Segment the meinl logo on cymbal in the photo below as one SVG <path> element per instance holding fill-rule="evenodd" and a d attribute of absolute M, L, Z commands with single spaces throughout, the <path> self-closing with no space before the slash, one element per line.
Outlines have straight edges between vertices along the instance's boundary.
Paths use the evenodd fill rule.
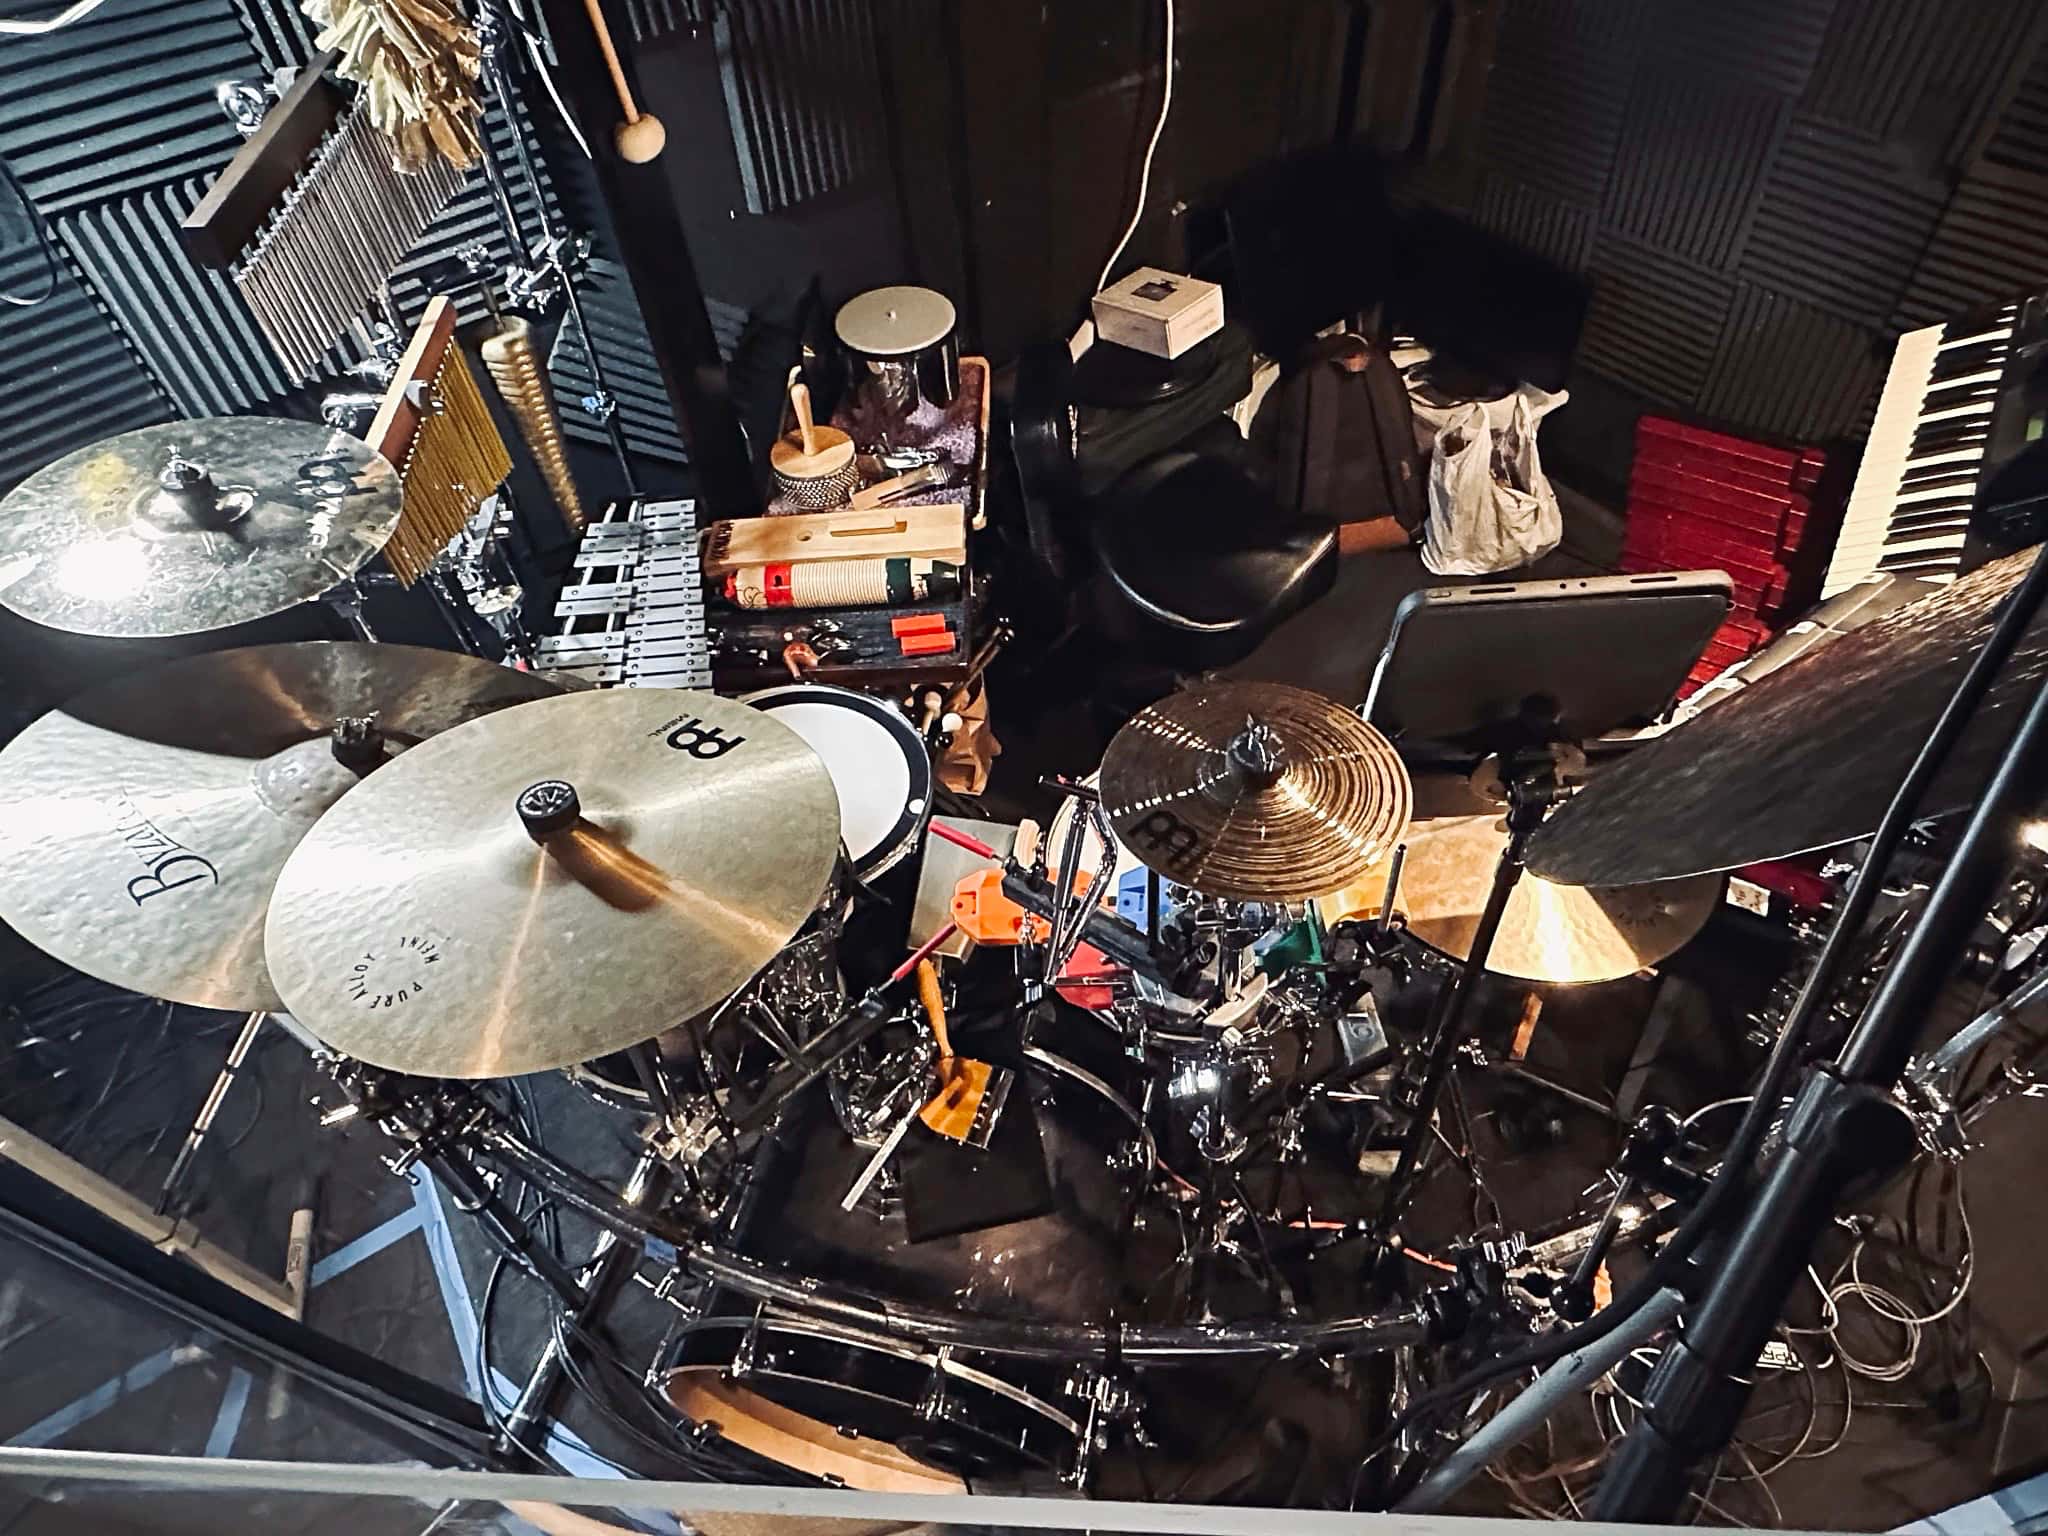
<path fill-rule="evenodd" d="M 720 727 L 705 725 L 699 716 L 677 716 L 651 732 L 649 736 L 664 736 L 669 747 L 702 761 L 715 760 L 743 744 L 748 738 L 744 736 L 727 736 Z"/>

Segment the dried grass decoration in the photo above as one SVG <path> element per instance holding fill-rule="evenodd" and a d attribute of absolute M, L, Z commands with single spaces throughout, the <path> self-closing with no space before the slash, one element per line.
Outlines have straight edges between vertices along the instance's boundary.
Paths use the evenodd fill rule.
<path fill-rule="evenodd" d="M 477 87 L 481 50 L 476 32 L 448 0 L 303 0 L 302 10 L 322 28 L 315 46 L 341 51 L 337 74 L 364 87 L 373 124 L 392 141 L 394 167 L 403 172 L 417 172 L 436 154 L 462 170 L 474 166 L 482 155 Z"/>

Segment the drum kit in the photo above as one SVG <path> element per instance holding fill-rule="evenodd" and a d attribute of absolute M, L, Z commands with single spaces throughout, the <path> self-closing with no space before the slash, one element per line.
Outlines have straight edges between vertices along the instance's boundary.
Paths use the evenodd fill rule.
<path fill-rule="evenodd" d="M 1199 682 L 1140 711 L 1114 735 L 1092 782 L 1059 781 L 1060 815 L 1000 850 L 934 816 L 933 771 L 918 731 L 885 702 L 806 684 L 739 699 L 661 688 L 581 691 L 459 654 L 353 641 L 260 646 L 174 660 L 94 689 L 32 724 L 0 752 L 0 917 L 54 957 L 117 986 L 290 1027 L 349 1098 L 335 1119 L 375 1126 L 398 1145 L 394 1168 L 427 1167 L 576 1325 L 544 1356 L 509 1423 L 510 1440 L 547 1415 L 573 1350 L 616 1298 L 618 1266 L 654 1265 L 676 1321 L 645 1373 L 678 1423 L 801 1473 L 871 1490 L 1094 1484 L 1107 1454 L 1159 1435 L 1157 1371 L 1430 1350 L 1542 1307 L 1505 1283 L 1515 1256 L 1476 1238 L 1404 1269 L 1405 1182 L 1464 1033 L 1455 1002 L 1485 973 L 1549 986 L 1608 981 L 1656 965 L 1707 923 L 1728 865 L 1807 840 L 1707 816 L 1752 777 L 1781 783 L 1884 691 L 1922 698 L 2003 590 L 1987 572 L 1780 672 L 1609 770 L 1543 822 L 1570 753 L 1437 783 L 1349 707 L 1277 684 Z M 277 610 L 358 571 L 396 515 L 389 467 L 341 435 L 294 426 L 292 474 L 225 469 L 279 458 L 280 428 L 189 423 L 127 435 L 54 464 L 0 504 L 0 603 L 48 624 L 130 636 L 190 632 Z M 640 1162 L 622 1184 L 549 1152 L 507 1080 L 559 1071 L 636 1128 Z M 962 1071 L 947 1031 L 1027 1084 L 990 1114 L 986 1136 L 948 1140 L 919 1121 Z M 953 924 L 908 933 L 909 890 L 933 837 L 973 848 L 985 865 L 949 895 Z M 614 1256 L 581 1271 L 548 1250 L 506 1191 L 519 1184 L 600 1227 Z M 1821 794 L 1835 841 L 1868 832 L 1873 798 L 1837 781 Z M 1424 979 L 1440 999 L 1419 1032 L 1384 1016 L 1392 976 Z M 880 959 L 849 947 L 858 911 L 880 904 L 896 925 Z M 1880 780 L 1867 739 L 1841 777 Z M 1715 754 L 1747 731 L 1748 758 L 1723 765 Z M 1951 647 L 1915 662 L 1927 630 Z"/>

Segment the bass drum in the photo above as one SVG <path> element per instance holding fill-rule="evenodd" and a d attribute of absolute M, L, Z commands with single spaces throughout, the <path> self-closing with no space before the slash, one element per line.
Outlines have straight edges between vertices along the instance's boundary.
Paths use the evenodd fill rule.
<path fill-rule="evenodd" d="M 750 693 L 743 701 L 774 716 L 802 736 L 824 761 L 840 798 L 842 839 L 856 875 L 866 884 L 898 865 L 921 846 L 933 809 L 934 771 L 924 741 L 913 725 L 892 705 L 864 694 L 827 685 L 793 684 Z"/>
<path fill-rule="evenodd" d="M 1082 1427 L 1064 1408 L 1018 1383 L 894 1338 L 865 1335 L 819 1319 L 747 1313 L 702 1319 L 685 1334 L 664 1388 L 676 1412 L 728 1442 L 798 1471 L 870 1492 L 962 1492 L 981 1480 L 1061 1473 L 1073 1463 Z"/>

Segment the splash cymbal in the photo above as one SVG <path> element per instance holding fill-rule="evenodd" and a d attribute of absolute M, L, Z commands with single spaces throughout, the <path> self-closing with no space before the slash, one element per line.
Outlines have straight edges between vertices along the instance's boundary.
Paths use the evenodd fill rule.
<path fill-rule="evenodd" d="M 1598 888 L 1557 885 L 1525 871 L 1511 894 L 1484 969 L 1495 974 L 1552 984 L 1592 983 L 1622 978 L 1660 962 L 1689 941 L 1705 924 L 1721 898 L 1722 878 L 1710 875 L 1644 885 Z M 1453 958 L 1467 958 L 1508 834 L 1501 814 L 1446 817 L 1414 824 L 1403 838 L 1407 848 L 1395 905 L 1413 936 Z M 1376 910 L 1384 894 L 1388 861 L 1383 861 L 1352 895 L 1362 899 L 1346 904 L 1352 912 Z"/>
<path fill-rule="evenodd" d="M 1756 681 L 1605 769 L 1531 835 L 1529 867 L 1554 880 L 1606 885 L 1666 880 L 1829 847 L 1870 834 L 1960 679 L 1990 632 L 2003 599 L 2025 574 L 2035 552 L 2028 550 L 1993 561 L 1928 597 L 1886 613 Z M 1925 815 L 1960 809 L 1978 793 L 2048 666 L 2048 613 L 2036 616 L 1920 804 Z"/>
<path fill-rule="evenodd" d="M 789 727 L 737 701 L 684 690 L 623 689 L 562 694 L 456 728 L 382 766 L 342 797 L 289 858 L 271 900 L 266 935 L 272 979 L 294 1017 L 334 1048 L 373 1065 L 434 1077 L 495 1078 L 572 1065 L 639 1043 L 730 996 L 787 944 L 825 898 L 839 852 L 838 793 L 820 757 Z"/>
<path fill-rule="evenodd" d="M 1412 812 L 1409 775 L 1389 741 L 1352 711 L 1320 695 L 1282 685 L 1232 682 L 1187 688 L 1139 711 L 1112 739 L 1101 765 L 1102 797 L 1118 835 L 1148 867 L 1205 895 L 1238 899 L 1304 899 L 1329 893 L 1359 879 L 1393 844 Z"/>
<path fill-rule="evenodd" d="M 211 630 L 267 616 L 320 596 L 350 577 L 386 544 L 400 515 L 400 480 L 393 466 L 359 439 L 326 426 L 285 419 L 221 417 L 147 426 L 77 450 L 30 476 L 0 501 L 0 604 L 35 622 L 70 632 L 122 637 L 163 637 Z"/>
<path fill-rule="evenodd" d="M 560 691 L 547 682 L 464 655 L 409 646 L 310 641 L 195 655 L 118 678 L 39 718 L 0 751 L 0 917 L 42 949 L 82 972 L 142 993 L 198 1006 L 251 1011 L 282 1006 L 264 965 L 263 922 L 272 887 L 289 853 L 319 816 L 358 780 L 334 755 L 329 735 L 337 718 L 374 715 L 390 747 L 401 749 L 479 715 Z"/>

